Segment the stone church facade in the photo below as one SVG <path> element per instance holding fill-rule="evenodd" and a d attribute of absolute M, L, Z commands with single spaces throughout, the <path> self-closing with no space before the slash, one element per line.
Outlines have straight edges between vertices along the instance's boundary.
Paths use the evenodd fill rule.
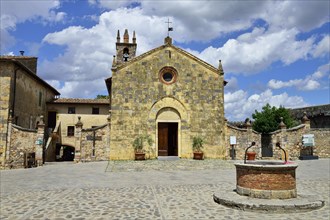
<path fill-rule="evenodd" d="M 153 140 L 153 145 L 145 147 L 148 159 L 156 158 L 162 156 L 175 156 L 183 158 L 192 158 L 192 141 L 194 136 L 201 136 L 204 140 L 204 154 L 206 158 L 225 158 L 225 137 L 224 98 L 224 74 L 220 60 L 218 69 L 193 55 L 173 45 L 170 37 L 165 38 L 164 44 L 139 56 L 134 56 L 137 47 L 135 33 L 130 44 L 127 29 L 124 35 L 124 42 L 120 41 L 119 31 L 118 31 L 116 47 L 117 55 L 114 59 L 112 67 L 112 76 L 106 80 L 110 96 L 111 121 L 110 144 L 110 160 L 134 159 L 134 150 L 132 146 L 134 139 L 140 135 L 149 135 Z"/>

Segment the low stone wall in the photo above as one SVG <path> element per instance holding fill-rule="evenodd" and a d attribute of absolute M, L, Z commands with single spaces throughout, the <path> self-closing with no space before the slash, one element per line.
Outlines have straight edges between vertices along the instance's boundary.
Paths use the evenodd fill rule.
<path fill-rule="evenodd" d="M 109 158 L 110 153 L 109 144 L 109 130 L 108 123 L 104 125 L 90 129 L 83 129 L 81 133 L 81 160 L 84 161 L 101 161 L 108 160 Z"/>
<path fill-rule="evenodd" d="M 287 154 L 287 159 L 290 160 L 295 160 L 299 158 L 302 147 L 302 137 L 306 132 L 306 130 L 305 125 L 300 125 L 290 129 L 281 129 L 271 133 L 271 146 L 273 149 L 273 157 L 276 159 L 283 159 L 284 161 L 284 155 L 282 150 L 276 147 L 275 147 L 277 142 L 281 142 L 281 147 L 286 150 Z"/>
<path fill-rule="evenodd" d="M 315 146 L 314 151 L 316 155 L 322 158 L 329 158 L 330 156 L 330 128 L 323 128 L 319 129 L 311 129 L 309 133 L 314 134 L 315 144 Z"/>
<path fill-rule="evenodd" d="M 35 153 L 36 151 L 36 147 L 35 142 L 37 139 L 37 130 L 33 130 L 24 128 L 14 125 L 12 125 L 10 139 L 10 145 L 8 150 L 9 154 L 7 157 L 6 164 L 5 166 L 10 169 L 15 168 L 24 168 L 24 154 L 27 153 Z"/>
<path fill-rule="evenodd" d="M 287 154 L 287 159 L 292 160 L 297 160 L 302 154 L 302 152 L 307 149 L 303 146 L 302 139 L 303 135 L 308 134 L 314 134 L 315 145 L 313 148 L 313 155 L 318 156 L 322 158 L 326 158 L 330 157 L 330 128 L 311 129 L 309 119 L 302 124 L 293 128 L 287 129 L 284 127 L 281 129 L 271 133 L 271 143 L 273 150 L 273 159 L 280 159 L 284 160 L 284 155 L 283 151 L 276 147 L 275 146 L 276 142 L 280 142 L 282 147 L 286 150 Z"/>
<path fill-rule="evenodd" d="M 230 144 L 230 136 L 235 136 L 236 138 L 236 145 L 234 145 L 235 155 L 235 159 L 238 160 L 242 160 L 244 159 L 245 149 L 249 146 L 250 146 L 253 141 L 256 142 L 256 146 L 253 147 L 249 149 L 249 153 L 251 151 L 256 152 L 256 158 L 260 158 L 261 156 L 261 134 L 253 130 L 252 131 L 252 127 L 248 125 L 246 128 L 240 128 L 230 125 L 227 124 L 226 135 L 226 144 L 227 154 L 226 158 L 231 160 L 231 153 L 232 147 Z"/>

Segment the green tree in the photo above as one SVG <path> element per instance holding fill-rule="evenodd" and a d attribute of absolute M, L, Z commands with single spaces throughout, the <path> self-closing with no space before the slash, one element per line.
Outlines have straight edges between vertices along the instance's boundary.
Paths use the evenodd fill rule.
<path fill-rule="evenodd" d="M 256 109 L 254 114 L 252 114 L 252 116 L 254 120 L 253 125 L 253 129 L 258 132 L 263 133 L 267 133 L 275 131 L 279 129 L 279 123 L 281 122 L 281 118 L 282 116 L 283 120 L 288 129 L 289 128 L 296 126 L 298 123 L 294 120 L 290 114 L 289 110 L 281 106 L 278 108 L 270 106 L 268 103 L 266 105 L 262 107 L 262 111 L 260 112 L 259 113 Z"/>
<path fill-rule="evenodd" d="M 95 99 L 109 99 L 109 95 L 97 95 Z"/>

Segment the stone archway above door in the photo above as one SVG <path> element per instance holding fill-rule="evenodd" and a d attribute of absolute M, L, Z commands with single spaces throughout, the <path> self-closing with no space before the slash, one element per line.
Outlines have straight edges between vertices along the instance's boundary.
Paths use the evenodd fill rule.
<path fill-rule="evenodd" d="M 148 118 L 149 122 L 155 122 L 157 118 L 162 112 L 163 111 L 167 109 L 174 109 L 177 113 L 179 116 L 181 121 L 186 122 L 188 122 L 189 121 L 188 116 L 188 114 L 185 106 L 178 100 L 172 97 L 165 97 L 161 99 L 153 104 L 149 112 L 149 116 Z M 170 112 L 165 113 L 168 114 L 170 114 Z"/>
<path fill-rule="evenodd" d="M 180 113 L 175 109 L 170 107 L 166 107 L 160 110 L 159 111 L 156 117 L 158 119 L 156 120 L 169 121 L 177 121 L 181 120 L 181 118 Z"/>

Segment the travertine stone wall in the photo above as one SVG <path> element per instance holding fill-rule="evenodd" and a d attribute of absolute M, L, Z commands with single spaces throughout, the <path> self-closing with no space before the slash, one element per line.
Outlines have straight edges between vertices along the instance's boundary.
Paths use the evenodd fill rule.
<path fill-rule="evenodd" d="M 200 62 L 195 57 L 190 56 L 178 49 L 171 46 L 163 46 L 135 59 L 131 64 L 113 69 L 112 79 L 111 132 L 110 136 L 111 144 L 110 158 L 115 160 L 126 159 L 134 159 L 134 153 L 132 145 L 133 140 L 139 135 L 146 134 L 150 134 L 154 141 L 154 145 L 148 150 L 149 154 L 149 158 L 155 158 L 158 152 L 157 133 L 157 116 L 162 109 L 167 108 L 177 111 L 180 117 L 178 135 L 179 139 L 178 156 L 185 158 L 192 158 L 192 140 L 195 135 L 199 135 L 205 138 L 204 152 L 206 158 L 225 158 L 225 142 L 223 96 L 223 75 L 213 67 Z M 175 68 L 178 74 L 176 82 L 172 84 L 168 85 L 161 82 L 159 77 L 160 71 L 164 66 L 169 66 Z"/>
<path fill-rule="evenodd" d="M 17 66 L 12 62 L 1 62 L 1 84 L 4 84 L 4 87 L 1 86 L 1 91 L 3 98 L 10 98 L 9 105 L 10 110 L 13 110 L 14 117 L 13 120 L 14 123 L 25 128 L 31 128 L 35 129 L 38 118 L 38 116 L 42 115 L 46 115 L 46 102 L 52 100 L 56 95 L 49 89 L 33 78 L 21 68 L 17 68 Z M 14 75 L 16 69 L 15 106 L 12 106 L 14 89 Z M 8 90 L 10 90 L 10 95 L 8 95 Z"/>
<path fill-rule="evenodd" d="M 323 128 L 319 129 L 311 129 L 309 133 L 314 134 L 315 142 L 315 149 L 316 155 L 317 155 L 322 158 L 329 158 L 330 156 L 330 128 Z"/>
<path fill-rule="evenodd" d="M 315 129 L 310 129 L 309 122 L 306 125 L 306 123 L 290 129 L 282 129 L 271 133 L 272 144 L 273 148 L 273 157 L 276 159 L 284 159 L 284 155 L 282 151 L 275 146 L 276 142 L 280 142 L 282 147 L 287 151 L 288 159 L 293 160 L 298 159 L 301 154 L 301 152 L 304 148 L 302 142 L 302 138 L 304 134 L 314 134 L 315 145 L 313 149 L 313 154 L 322 158 L 326 158 L 330 157 L 330 129 L 325 128 Z"/>
<path fill-rule="evenodd" d="M 29 129 L 25 129 L 21 127 L 13 125 L 11 129 L 10 141 L 10 145 L 7 150 L 8 150 L 9 156 L 7 160 L 6 161 L 6 168 L 24 168 L 24 153 L 31 153 L 36 152 L 36 147 L 35 143 L 37 139 L 37 130 Z"/>
<path fill-rule="evenodd" d="M 287 154 L 287 159 L 292 160 L 298 159 L 301 155 L 301 151 L 304 149 L 302 145 L 302 138 L 304 134 L 314 134 L 315 144 L 313 153 L 318 156 L 322 158 L 326 158 L 330 157 L 330 129 L 323 128 L 317 129 L 310 129 L 310 121 L 307 121 L 302 124 L 293 128 L 287 129 L 284 127 L 280 129 L 269 134 L 270 136 L 270 146 L 273 150 L 273 159 L 280 159 L 284 160 L 284 156 L 283 151 L 276 147 L 275 147 L 277 142 L 280 142 L 282 147 L 286 150 Z M 240 160 L 244 159 L 245 149 L 250 145 L 252 141 L 256 142 L 257 146 L 249 149 L 249 151 L 253 151 L 257 153 L 256 155 L 256 159 L 262 158 L 262 151 L 261 134 L 258 133 L 252 130 L 251 127 L 243 128 L 238 128 L 227 124 L 226 135 L 226 144 L 227 158 L 231 160 L 230 149 L 231 151 L 230 140 L 230 136 L 235 136 L 237 143 L 234 147 L 236 152 L 236 159 Z"/>
<path fill-rule="evenodd" d="M 261 157 L 261 134 L 253 130 L 251 126 L 248 127 L 243 129 L 242 128 L 238 128 L 230 125 L 227 125 L 226 134 L 226 143 L 227 159 L 231 159 L 230 150 L 231 152 L 232 147 L 230 144 L 230 136 L 235 136 L 236 138 L 236 145 L 234 145 L 234 147 L 236 155 L 235 159 L 238 160 L 242 160 L 244 159 L 245 149 L 250 146 L 253 141 L 256 142 L 256 146 L 252 147 L 247 151 L 252 152 L 256 152 L 256 157 L 257 159 Z"/>
<path fill-rule="evenodd" d="M 110 151 L 109 144 L 109 124 L 105 124 L 105 125 L 92 129 L 83 129 L 81 133 L 82 137 L 81 138 L 81 161 L 100 161 L 109 160 L 109 155 Z M 94 157 L 93 154 L 93 137 L 95 131 L 95 136 Z"/>
<path fill-rule="evenodd" d="M 36 81 L 29 76 L 21 72 L 21 70 L 18 70 L 16 85 L 15 113 L 14 113 L 17 118 L 16 124 L 28 128 L 36 128 L 36 124 L 39 119 L 38 116 L 43 115 L 47 115 L 46 102 L 51 100 L 55 97 L 54 93 L 42 86 Z"/>

